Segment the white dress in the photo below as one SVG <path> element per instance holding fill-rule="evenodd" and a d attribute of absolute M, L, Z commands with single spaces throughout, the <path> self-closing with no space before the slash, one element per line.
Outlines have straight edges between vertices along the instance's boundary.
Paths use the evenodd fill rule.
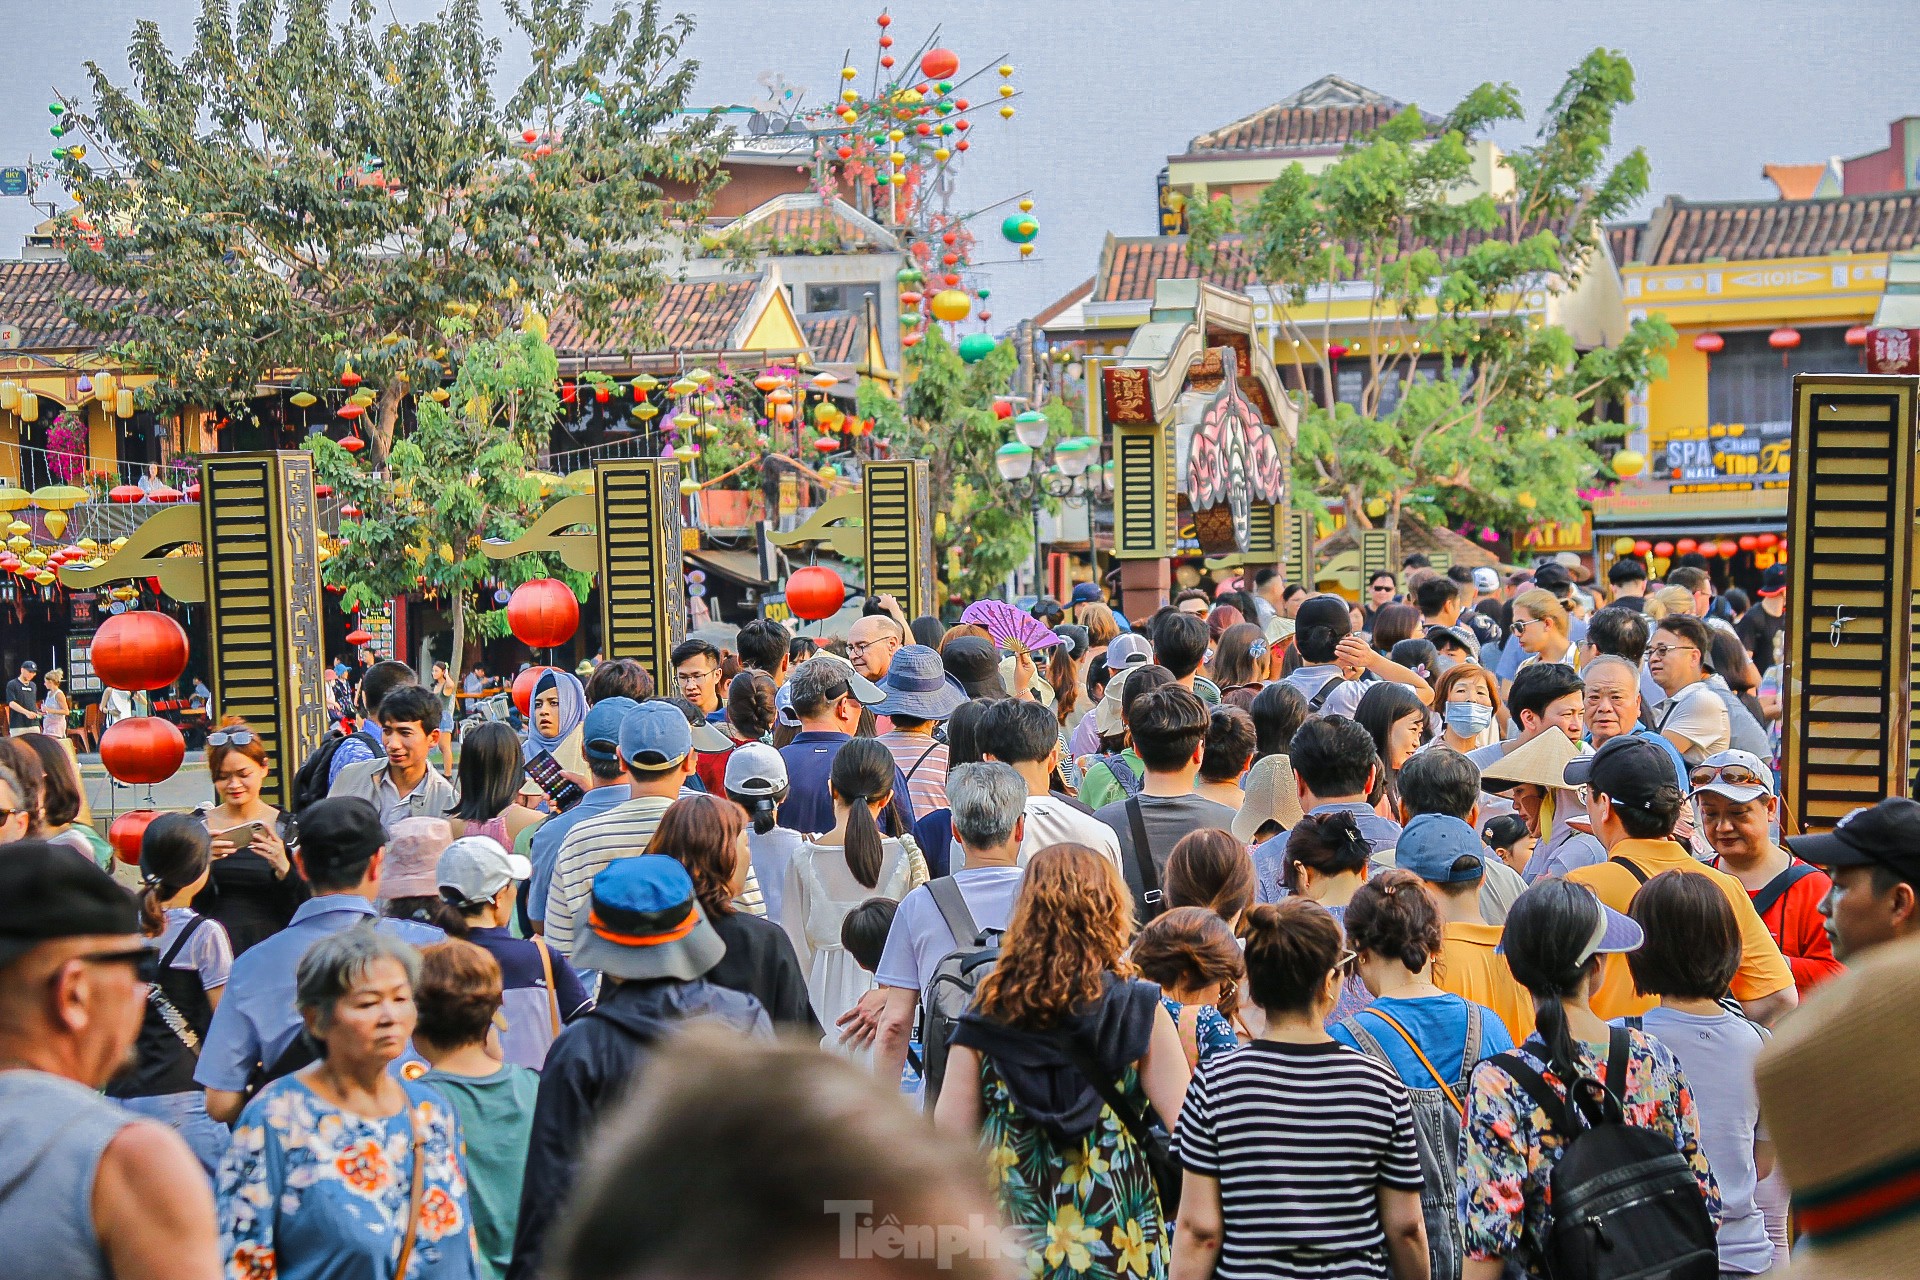
<path fill-rule="evenodd" d="M 873 986 L 873 975 L 862 969 L 840 942 L 842 922 L 850 910 L 875 897 L 897 901 L 930 878 L 923 856 L 910 839 L 884 838 L 883 858 L 876 884 L 870 888 L 860 883 L 848 868 L 843 848 L 804 840 L 787 865 L 779 920 L 794 945 L 801 968 L 806 972 L 810 1001 L 821 1026 L 828 1029 Z"/>

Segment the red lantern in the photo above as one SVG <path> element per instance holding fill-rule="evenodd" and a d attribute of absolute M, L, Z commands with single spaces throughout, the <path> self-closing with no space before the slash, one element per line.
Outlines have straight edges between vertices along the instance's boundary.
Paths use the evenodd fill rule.
<path fill-rule="evenodd" d="M 189 655 L 188 637 L 179 623 L 166 614 L 149 610 L 135 610 L 108 617 L 91 640 L 89 655 L 95 674 L 109 687 L 130 691 L 162 689 L 174 683 L 185 670 Z"/>
<path fill-rule="evenodd" d="M 332 495 L 332 490 L 330 486 L 323 484 L 319 484 L 314 486 L 313 492 L 316 499 L 324 499 Z"/>
<path fill-rule="evenodd" d="M 577 402 L 578 388 L 577 383 L 565 382 L 560 385 L 560 397 L 563 403 L 572 404 Z"/>
<path fill-rule="evenodd" d="M 1654 547 L 1650 541 L 1642 540 L 1634 542 L 1634 553 L 1643 558 L 1653 555 Z"/>
<path fill-rule="evenodd" d="M 337 416 L 350 421 L 363 415 L 365 411 L 364 407 L 357 403 L 350 401 L 340 406 L 337 412 Z"/>
<path fill-rule="evenodd" d="M 358 387 L 363 380 L 361 375 L 354 371 L 349 365 L 340 377 L 340 385 L 350 390 Z"/>
<path fill-rule="evenodd" d="M 530 705 L 534 689 L 540 677 L 547 672 L 559 670 L 557 668 L 546 666 L 533 666 L 522 672 L 516 677 L 511 688 L 511 699 L 522 715 L 530 715 Z"/>
<path fill-rule="evenodd" d="M 345 503 L 340 506 L 339 511 L 340 516 L 347 519 L 359 519 L 363 514 L 362 508 L 352 503 Z"/>
<path fill-rule="evenodd" d="M 553 578 L 542 578 L 523 583 L 513 591 L 506 608 L 508 626 L 517 639 L 534 649 L 550 648 L 566 643 L 577 630 L 580 614 L 578 601 L 565 583 Z"/>
<path fill-rule="evenodd" d="M 1763 550 L 1769 550 L 1775 548 L 1781 541 L 1775 534 L 1769 532 L 1756 535 L 1756 541 L 1759 548 Z"/>
<path fill-rule="evenodd" d="M 1740 549 L 1737 543 L 1730 539 L 1718 541 L 1716 548 L 1717 555 L 1723 559 L 1729 559 L 1738 553 Z"/>
<path fill-rule="evenodd" d="M 198 502 L 201 491 L 201 486 L 196 480 L 185 485 L 182 491 L 183 495 L 188 502 Z"/>
<path fill-rule="evenodd" d="M 1785 351 L 1794 349 L 1801 345 L 1802 337 L 1798 330 L 1790 327 L 1780 327 L 1769 333 L 1768 342 L 1770 347 L 1776 350 Z"/>
<path fill-rule="evenodd" d="M 1699 549 L 1699 545 L 1693 538 L 1680 538 L 1674 547 L 1681 554 L 1691 554 Z"/>
<path fill-rule="evenodd" d="M 1752 552 L 1759 549 L 1758 538 L 1754 535 L 1741 535 L 1738 541 L 1738 550 Z"/>
<path fill-rule="evenodd" d="M 785 593 L 789 610 L 797 617 L 807 621 L 820 621 L 837 613 L 845 600 L 845 584 L 836 572 L 821 566 L 807 566 L 793 572 L 787 580 Z"/>
<path fill-rule="evenodd" d="M 1867 344 L 1869 332 L 1869 326 L 1857 325 L 1847 329 L 1844 338 L 1846 345 L 1854 347 L 1861 347 Z"/>
<path fill-rule="evenodd" d="M 109 491 L 108 496 L 110 502 L 116 504 L 131 504 L 140 502 L 145 496 L 144 491 L 136 485 L 125 484 L 112 487 Z"/>
<path fill-rule="evenodd" d="M 942 47 L 936 47 L 927 51 L 922 57 L 919 64 L 922 75 L 933 81 L 946 80 L 955 74 L 959 67 L 959 57 L 952 51 Z"/>
<path fill-rule="evenodd" d="M 141 846 L 146 827 L 160 814 L 157 810 L 144 808 L 129 811 L 118 816 L 111 825 L 108 834 L 108 840 L 120 862 L 129 866 L 139 866 Z"/>
<path fill-rule="evenodd" d="M 155 716 L 124 718 L 107 729 L 100 739 L 100 757 L 107 772 L 116 780 L 128 785 L 155 784 L 174 776 L 184 758 L 185 742 L 179 727 Z"/>
<path fill-rule="evenodd" d="M 373 637 L 371 633 L 363 628 L 358 628 L 346 634 L 344 638 L 347 643 L 356 647 L 364 646 L 372 641 Z"/>
<path fill-rule="evenodd" d="M 839 449 L 840 445 L 838 439 L 823 436 L 813 441 L 813 448 L 823 454 L 829 454 Z"/>
<path fill-rule="evenodd" d="M 356 435 L 350 435 L 340 441 L 340 447 L 345 451 L 351 454 L 356 454 L 366 448 L 365 441 Z"/>
<path fill-rule="evenodd" d="M 995 418 L 1003 420 L 1011 418 L 1015 410 L 1009 400 L 999 399 L 994 401 L 992 408 Z"/>
<path fill-rule="evenodd" d="M 166 504 L 180 501 L 183 495 L 181 491 L 170 486 L 162 484 L 148 493 L 149 500 L 155 503 Z"/>
<path fill-rule="evenodd" d="M 605 404 L 610 400 L 611 394 L 610 388 L 605 385 L 599 385 L 595 387 L 594 393 L 596 402 Z"/>
<path fill-rule="evenodd" d="M 1724 348 L 1725 342 L 1723 337 L 1719 333 L 1708 332 L 1697 335 L 1693 341 L 1693 345 L 1696 350 L 1710 356 L 1721 352 Z"/>

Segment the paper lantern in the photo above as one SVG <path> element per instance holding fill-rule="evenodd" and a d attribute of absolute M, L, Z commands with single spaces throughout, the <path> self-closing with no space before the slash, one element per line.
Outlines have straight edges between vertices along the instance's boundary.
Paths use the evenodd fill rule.
<path fill-rule="evenodd" d="M 565 583 L 553 578 L 542 578 L 523 583 L 515 589 L 506 609 L 509 628 L 517 639 L 535 649 L 550 648 L 566 643 L 578 628 L 580 614 L 578 601 Z"/>
<path fill-rule="evenodd" d="M 336 413 L 338 417 L 351 421 L 363 415 L 365 411 L 364 406 L 354 401 L 349 401 L 340 406 Z"/>
<path fill-rule="evenodd" d="M 133 416 L 136 408 L 134 393 L 130 389 L 122 388 L 116 392 L 114 402 L 114 413 L 121 418 L 129 418 Z"/>
<path fill-rule="evenodd" d="M 356 628 L 355 630 L 348 632 L 344 638 L 347 643 L 356 647 L 364 646 L 372 641 L 373 637 L 371 633 L 363 628 Z"/>
<path fill-rule="evenodd" d="M 1682 538 L 1677 541 L 1674 548 L 1681 554 L 1691 554 L 1699 550 L 1699 544 L 1692 538 Z"/>
<path fill-rule="evenodd" d="M 153 716 L 123 718 L 107 729 L 100 739 L 99 752 L 103 766 L 115 780 L 128 785 L 152 785 L 172 777 L 185 757 L 185 741 L 179 728 L 170 722 Z"/>
<path fill-rule="evenodd" d="M 66 512 L 61 510 L 47 511 L 43 516 L 43 523 L 49 535 L 55 538 L 62 536 L 68 524 L 69 518 Z"/>
<path fill-rule="evenodd" d="M 511 687 L 510 695 L 515 706 L 524 715 L 531 715 L 530 708 L 534 689 L 540 677 L 546 673 L 559 670 L 551 666 L 535 665 L 517 675 Z"/>
<path fill-rule="evenodd" d="M 1038 229 L 1037 219 L 1026 213 L 1016 213 L 1008 216 L 1003 220 L 1001 229 L 1003 237 L 1008 241 L 1015 244 L 1023 244 L 1031 242 L 1037 235 Z"/>
<path fill-rule="evenodd" d="M 339 379 L 340 385 L 350 390 L 358 387 L 363 380 L 361 375 L 354 371 L 349 361 Z"/>
<path fill-rule="evenodd" d="M 108 834 L 108 841 L 120 862 L 129 866 L 138 866 L 144 833 L 147 827 L 160 813 L 154 809 L 143 808 L 129 811 L 118 816 L 111 825 Z"/>
<path fill-rule="evenodd" d="M 1764 550 L 1772 549 L 1781 542 L 1778 536 L 1770 532 L 1764 532 L 1756 535 L 1756 540 L 1759 547 Z"/>
<path fill-rule="evenodd" d="M 1616 539 L 1614 543 L 1614 552 L 1616 556 L 1626 556 L 1632 553 L 1635 547 L 1635 541 L 1632 537 L 1623 536 Z"/>
<path fill-rule="evenodd" d="M 130 691 L 163 689 L 178 680 L 186 667 L 189 653 L 188 638 L 180 624 L 165 613 L 143 609 L 110 617 L 95 633 L 88 652 L 95 673 L 107 687 Z"/>
<path fill-rule="evenodd" d="M 356 434 L 347 436 L 339 442 L 340 448 L 351 454 L 357 454 L 366 447 L 365 441 Z"/>
<path fill-rule="evenodd" d="M 930 302 L 930 310 L 936 319 L 948 322 L 955 322 L 965 319 L 971 311 L 971 300 L 965 292 L 957 289 L 947 289 L 936 294 Z"/>
<path fill-rule="evenodd" d="M 1768 342 L 1770 347 L 1776 350 L 1785 351 L 1795 349 L 1801 345 L 1802 335 L 1798 330 L 1790 327 L 1780 327 L 1769 333 Z"/>
<path fill-rule="evenodd" d="M 1014 408 L 1010 401 L 1003 399 L 993 401 L 992 410 L 995 417 L 1002 420 L 1010 419 L 1014 413 Z"/>
<path fill-rule="evenodd" d="M 945 80 L 956 73 L 960 65 L 958 56 L 951 50 L 941 47 L 936 47 L 929 50 L 922 56 L 919 64 L 922 75 L 929 80 Z"/>
<path fill-rule="evenodd" d="M 1869 334 L 1869 326 L 1863 325 L 1856 325 L 1847 329 L 1844 336 L 1846 346 L 1859 347 L 1866 345 Z"/>
<path fill-rule="evenodd" d="M 1676 549 L 1674 543 L 1665 540 L 1654 543 L 1652 550 L 1655 555 L 1663 558 L 1671 556 Z"/>
<path fill-rule="evenodd" d="M 1759 549 L 1758 538 L 1754 535 L 1749 534 L 1740 536 L 1738 540 L 1738 550 L 1752 552 Z"/>
<path fill-rule="evenodd" d="M 1715 550 L 1718 556 L 1723 559 L 1731 559 L 1740 549 L 1736 542 L 1730 539 L 1717 542 Z"/>
<path fill-rule="evenodd" d="M 991 335 L 983 333 L 972 333 L 962 338 L 958 345 L 958 353 L 966 364 L 974 364 L 991 354 L 997 344 Z"/>
<path fill-rule="evenodd" d="M 1698 334 L 1693 341 L 1694 349 L 1710 356 L 1721 352 L 1725 345 L 1725 341 L 1721 334 L 1710 332 Z"/>
<path fill-rule="evenodd" d="M 795 571 L 788 578 L 785 592 L 789 610 L 796 616 L 807 621 L 818 621 L 834 615 L 841 607 L 845 598 L 845 585 L 839 575 L 822 566 L 806 566 Z"/>
<path fill-rule="evenodd" d="M 1615 474 L 1624 478 L 1639 474 L 1646 467 L 1646 457 L 1636 450 L 1622 449 L 1615 453 L 1610 460 L 1610 465 Z"/>
<path fill-rule="evenodd" d="M 19 402 L 18 415 L 24 422 L 32 422 L 37 421 L 39 414 L 39 398 L 36 394 L 28 392 L 21 392 Z"/>

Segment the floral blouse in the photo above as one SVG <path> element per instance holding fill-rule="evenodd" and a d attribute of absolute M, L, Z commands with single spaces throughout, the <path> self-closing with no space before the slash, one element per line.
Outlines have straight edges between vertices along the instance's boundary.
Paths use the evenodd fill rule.
<path fill-rule="evenodd" d="M 1549 1129 L 1544 1112 L 1502 1067 L 1491 1059 L 1480 1063 L 1472 1074 L 1463 1135 L 1459 1201 L 1467 1257 L 1476 1260 L 1507 1258 L 1527 1277 L 1546 1277 L 1542 1246 L 1552 1221 L 1550 1174 L 1569 1142 L 1568 1136 Z M 1694 1172 L 1716 1224 L 1722 1211 L 1719 1190 L 1701 1145 L 1694 1097 L 1678 1062 L 1664 1044 L 1637 1030 L 1631 1030 L 1624 1094 L 1626 1123 L 1667 1134 Z M 1540 1040 L 1531 1039 L 1513 1052 L 1564 1094 L 1564 1085 L 1544 1059 Z M 1575 1041 L 1580 1063 L 1590 1077 L 1606 1083 L 1605 1047 Z"/>
<path fill-rule="evenodd" d="M 419 1224 L 406 1280 L 476 1280 L 462 1144 L 454 1111 L 433 1087 L 404 1080 L 409 1109 L 386 1119 L 345 1112 L 317 1095 L 296 1076 L 269 1084 L 244 1110 L 216 1182 L 225 1280 L 392 1280 L 408 1219 L 412 1177 L 412 1119 L 422 1128 L 426 1164 Z"/>
<path fill-rule="evenodd" d="M 1205 1061 L 1221 1053 L 1229 1052 L 1240 1047 L 1239 1041 L 1229 1021 L 1213 1004 L 1198 1005 L 1194 1028 L 1195 1040 L 1199 1061 Z M 1184 1006 L 1171 998 L 1163 996 L 1162 1003 L 1177 1029 L 1180 1023 Z"/>

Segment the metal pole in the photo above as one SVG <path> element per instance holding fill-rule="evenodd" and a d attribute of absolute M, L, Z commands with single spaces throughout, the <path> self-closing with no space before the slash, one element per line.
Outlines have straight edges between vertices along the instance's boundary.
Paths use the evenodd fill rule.
<path fill-rule="evenodd" d="M 1042 588 L 1044 580 L 1044 559 L 1040 536 L 1040 519 L 1043 511 L 1042 500 L 1043 489 L 1036 481 L 1033 491 L 1034 570 L 1033 590 L 1037 599 L 1045 594 Z"/>

